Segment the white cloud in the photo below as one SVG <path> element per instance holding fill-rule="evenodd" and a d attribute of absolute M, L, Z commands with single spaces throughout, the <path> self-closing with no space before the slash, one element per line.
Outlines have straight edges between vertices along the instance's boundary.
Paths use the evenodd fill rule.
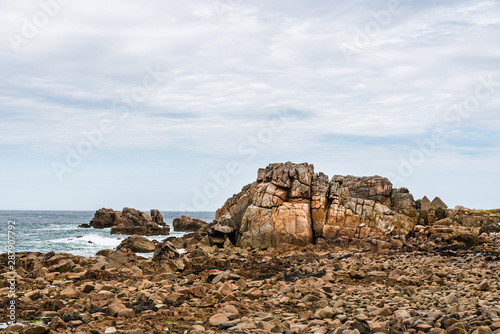
<path fill-rule="evenodd" d="M 396 165 L 400 154 L 412 149 L 411 138 L 426 135 L 432 128 L 442 125 L 444 112 L 473 93 L 480 77 L 491 75 L 500 82 L 500 71 L 497 60 L 500 53 L 497 37 L 499 33 L 500 5 L 493 1 L 440 2 L 429 4 L 402 1 L 402 9 L 348 62 L 340 49 L 340 43 L 353 43 L 357 33 L 374 21 L 373 14 L 388 9 L 387 2 L 335 3 L 317 0 L 307 4 L 299 1 L 197 1 L 188 3 L 149 0 L 142 3 L 116 0 L 104 2 L 90 1 L 69 3 L 25 45 L 21 45 L 18 53 L 13 52 L 6 37 L 0 47 L 0 148 L 22 147 L 52 159 L 63 156 L 66 145 L 74 145 L 83 138 L 83 131 L 96 127 L 102 119 L 116 117 L 110 109 L 112 103 L 142 84 L 148 66 L 159 66 L 165 73 L 165 81 L 131 112 L 130 117 L 117 123 L 115 131 L 105 137 L 99 152 L 113 154 L 121 150 L 153 150 L 169 152 L 181 149 L 195 156 L 224 161 L 238 155 L 237 146 L 267 126 L 272 109 L 288 108 L 299 111 L 288 119 L 287 129 L 261 152 L 263 158 L 301 156 L 321 163 L 328 161 L 323 152 L 330 150 L 350 161 L 352 169 L 357 169 L 367 147 L 348 141 L 328 147 L 324 136 L 359 136 L 377 142 L 377 138 L 406 138 L 397 154 L 385 144 L 371 146 L 370 160 L 379 157 Z M 0 34 L 21 33 L 23 16 L 29 19 L 41 8 L 35 0 L 4 4 L 0 17 Z M 465 125 L 479 132 L 498 129 L 499 87 L 498 92 L 482 104 Z M 486 161 L 498 159 L 498 150 L 479 150 Z M 461 147 L 451 147 L 451 154 L 462 156 Z M 163 161 L 176 158 L 167 154 Z"/>

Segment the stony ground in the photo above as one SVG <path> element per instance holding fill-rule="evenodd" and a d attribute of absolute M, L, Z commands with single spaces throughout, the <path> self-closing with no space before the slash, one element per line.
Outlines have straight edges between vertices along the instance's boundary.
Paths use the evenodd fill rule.
<path fill-rule="evenodd" d="M 156 263 L 149 259 L 141 259 L 123 266 L 110 267 L 103 256 L 85 258 L 64 254 L 18 253 L 17 289 L 17 305 L 18 319 L 42 320 L 46 323 L 9 327 L 7 332 L 34 333 L 220 333 L 325 333 L 348 334 L 386 333 L 477 334 L 500 333 L 500 247 L 494 243 L 470 247 L 462 243 L 439 245 L 426 243 L 425 247 L 415 245 L 374 251 L 325 245 L 272 251 L 247 251 L 233 248 L 220 250 L 215 248 L 196 249 L 182 255 L 177 268 Z M 4 278 L 0 286 L 0 319 L 5 319 L 8 287 Z M 2 266 L 2 277 L 10 276 Z M 4 264 L 5 254 L 0 259 Z"/>

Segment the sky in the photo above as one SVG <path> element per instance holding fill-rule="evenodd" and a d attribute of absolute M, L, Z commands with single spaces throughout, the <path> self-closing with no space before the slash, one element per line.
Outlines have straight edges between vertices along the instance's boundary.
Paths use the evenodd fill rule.
<path fill-rule="evenodd" d="M 102 207 L 196 211 L 211 211 L 221 207 L 225 200 L 256 179 L 257 169 L 276 162 L 309 162 L 326 175 L 380 175 L 389 177 L 395 187 L 407 187 L 415 198 L 438 196 L 451 207 L 458 205 L 483 209 L 500 208 L 500 42 L 500 1 L 382 1 L 212 0 L 172 1 L 168 0 L 120 1 L 25 0 L 1 2 L 0 24 L 0 210 L 95 210 Z"/>

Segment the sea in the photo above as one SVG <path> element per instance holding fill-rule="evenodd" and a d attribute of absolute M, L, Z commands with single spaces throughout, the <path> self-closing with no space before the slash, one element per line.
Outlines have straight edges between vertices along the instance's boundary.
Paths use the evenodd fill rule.
<path fill-rule="evenodd" d="M 79 225 L 90 222 L 94 215 L 95 211 L 6 211 L 0 210 L 0 254 L 7 252 L 8 245 L 13 243 L 15 237 L 15 252 L 22 252 L 26 251 L 46 253 L 52 251 L 59 253 L 67 253 L 86 257 L 93 256 L 100 250 L 116 248 L 129 235 L 110 235 L 110 229 L 78 228 Z M 181 236 L 186 233 L 173 231 L 173 219 L 186 215 L 192 218 L 197 218 L 211 223 L 215 217 L 215 212 L 201 212 L 161 211 L 165 222 L 170 226 L 170 236 L 145 236 L 149 239 L 161 241 L 171 236 Z M 9 225 L 16 228 L 10 230 L 10 241 L 8 234 Z M 147 257 L 153 254 L 137 254 Z M 15 220 L 15 224 L 8 223 Z M 149 210 L 142 210 L 148 213 Z"/>

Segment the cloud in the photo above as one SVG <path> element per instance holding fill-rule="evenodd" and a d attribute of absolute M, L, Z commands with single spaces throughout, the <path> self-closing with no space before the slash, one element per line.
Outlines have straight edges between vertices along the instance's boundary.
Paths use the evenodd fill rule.
<path fill-rule="evenodd" d="M 60 6 L 58 13 L 16 52 L 10 47 L 9 36 L 22 34 L 23 24 L 42 10 L 39 2 L 31 1 L 6 3 L 0 15 L 0 34 L 5 37 L 0 45 L 0 147 L 5 159 L 15 159 L 11 152 L 20 147 L 28 154 L 49 161 L 63 161 L 69 146 L 75 146 L 103 120 L 112 120 L 115 126 L 87 161 L 91 168 L 101 160 L 103 171 L 111 169 L 100 156 L 122 158 L 121 153 L 147 151 L 164 163 L 180 159 L 190 163 L 199 157 L 206 165 L 219 166 L 234 158 L 246 161 L 238 148 L 267 128 L 278 110 L 288 110 L 285 129 L 273 138 L 248 165 L 248 169 L 279 159 L 297 158 L 325 166 L 343 159 L 342 166 L 364 173 L 393 170 L 400 158 L 416 147 L 414 138 L 427 138 L 436 127 L 443 127 L 453 134 L 443 147 L 452 159 L 469 159 L 473 153 L 485 161 L 499 160 L 497 130 L 499 125 L 500 87 L 496 84 L 494 94 L 480 105 L 461 127 L 448 129 L 444 114 L 473 93 L 481 79 L 491 76 L 496 83 L 500 81 L 498 36 L 500 28 L 500 5 L 493 1 L 401 1 L 398 11 L 391 14 L 388 24 L 380 23 L 360 48 L 356 43 L 362 34 L 367 34 L 392 7 L 385 1 L 347 3 L 284 1 L 246 1 L 210 0 L 185 3 L 149 0 L 142 3 L 112 0 L 105 3 L 95 1 L 73 2 Z M 164 81 L 131 109 L 128 118 L 118 117 L 114 105 L 143 85 L 148 67 L 161 69 Z M 343 43 L 356 47 L 350 62 L 342 51 Z M 427 158 L 442 166 L 450 166 L 444 159 Z M 363 163 L 364 159 L 375 160 L 371 168 Z M 232 191 L 241 186 L 232 183 Z M 336 158 L 324 156 L 327 152 Z"/>

